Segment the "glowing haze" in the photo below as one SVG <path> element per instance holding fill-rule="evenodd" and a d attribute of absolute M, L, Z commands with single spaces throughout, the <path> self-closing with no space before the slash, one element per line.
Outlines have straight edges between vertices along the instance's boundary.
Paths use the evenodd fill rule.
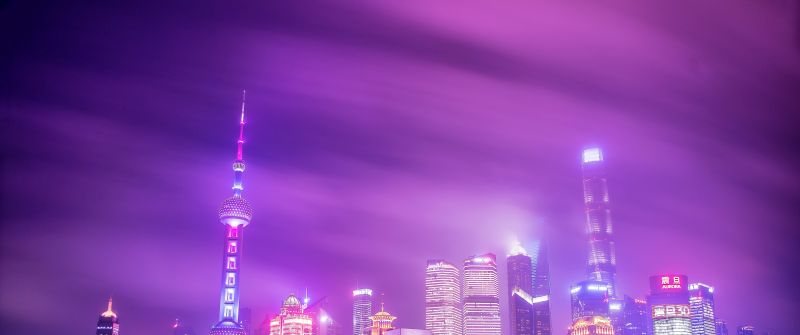
<path fill-rule="evenodd" d="M 329 296 L 333 318 L 349 327 L 353 288 L 372 288 L 401 327 L 421 328 L 424 324 L 424 277 L 427 259 L 445 259 L 459 265 L 470 255 L 495 252 L 505 284 L 505 256 L 516 239 L 526 248 L 534 239 L 548 239 L 552 281 L 553 332 L 560 333 L 567 327 L 569 286 L 584 278 L 586 255 L 580 174 L 583 147 L 598 145 L 607 166 L 617 254 L 617 283 L 620 293 L 643 298 L 650 274 L 681 273 L 715 288 L 718 315 L 732 326 L 751 322 L 760 330 L 786 334 L 793 332 L 798 294 L 796 280 L 786 270 L 800 261 L 796 252 L 798 177 L 792 155 L 800 97 L 798 4 L 788 1 L 580 3 L 512 3 L 489 7 L 443 2 L 409 5 L 400 2 L 251 4 L 239 3 L 47 5 L 10 1 L 0 5 L 7 80 L 3 80 L 2 261 L 0 294 L 3 330 L 9 333 L 91 333 L 111 294 L 123 334 L 165 334 L 176 316 L 201 334 L 207 332 L 217 315 L 222 225 L 217 222 L 216 209 L 231 192 L 231 161 L 235 159 L 241 89 L 247 88 L 247 111 L 245 195 L 256 212 L 244 235 L 241 306 L 253 308 L 258 323 L 265 313 L 275 313 L 289 293 Z M 501 288 L 503 318 L 507 318 L 505 286 Z"/>

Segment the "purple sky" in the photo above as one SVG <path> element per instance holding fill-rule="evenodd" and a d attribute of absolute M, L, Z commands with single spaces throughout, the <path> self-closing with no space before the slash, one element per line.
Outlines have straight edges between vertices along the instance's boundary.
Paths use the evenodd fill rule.
<path fill-rule="evenodd" d="M 123 334 L 167 334 L 169 321 L 181 316 L 202 335 L 216 318 L 223 228 L 216 220 L 217 205 L 230 194 L 240 91 L 248 88 L 245 194 L 255 206 L 255 218 L 245 233 L 242 301 L 259 315 L 276 311 L 285 295 L 308 288 L 313 297 L 330 296 L 334 317 L 350 329 L 350 291 L 358 282 L 384 293 L 387 310 L 399 317 L 396 326 L 424 327 L 424 267 L 427 258 L 443 258 L 459 263 L 469 255 L 490 251 L 501 255 L 501 283 L 505 283 L 505 253 L 515 237 L 526 243 L 544 237 L 551 243 L 553 333 L 561 334 L 568 324 L 568 285 L 584 278 L 585 250 L 579 163 L 580 148 L 594 143 L 605 148 L 615 226 L 620 292 L 643 298 L 651 273 L 676 272 L 715 286 L 718 315 L 732 326 L 747 323 L 774 334 L 790 334 L 796 327 L 798 287 L 788 268 L 799 263 L 796 201 L 800 187 L 794 154 L 800 103 L 800 7 L 793 1 L 683 1 L 612 3 L 518 3 L 487 7 L 441 2 L 424 6 L 387 2 L 347 3 L 124 5 L 92 7 L 11 1 L 0 4 L 4 73 L 2 96 L 2 231 L 0 303 L 3 332 L 35 334 L 90 334 L 109 294 L 113 294 Z"/>

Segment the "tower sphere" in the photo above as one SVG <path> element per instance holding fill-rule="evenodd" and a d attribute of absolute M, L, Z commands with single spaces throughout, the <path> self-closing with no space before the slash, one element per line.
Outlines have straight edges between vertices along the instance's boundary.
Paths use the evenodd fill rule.
<path fill-rule="evenodd" d="M 240 226 L 247 226 L 252 218 L 253 211 L 251 206 L 248 201 L 241 197 L 237 196 L 233 196 L 224 200 L 219 210 L 219 218 L 221 223 L 235 227 Z"/>

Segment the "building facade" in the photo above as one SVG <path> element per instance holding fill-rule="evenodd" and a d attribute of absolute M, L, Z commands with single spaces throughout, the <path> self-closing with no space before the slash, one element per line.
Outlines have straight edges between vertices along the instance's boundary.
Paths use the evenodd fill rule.
<path fill-rule="evenodd" d="M 719 335 L 729 335 L 729 334 L 726 322 L 722 320 L 717 319 L 715 323 L 716 329 L 716 334 Z"/>
<path fill-rule="evenodd" d="M 533 300 L 534 324 L 533 335 L 551 335 L 550 292 L 550 280 L 548 254 L 546 244 L 542 241 L 538 241 L 531 250 L 532 270 Z"/>
<path fill-rule="evenodd" d="M 501 335 L 501 328 L 498 273 L 497 272 L 496 255 L 488 253 L 471 257 L 464 261 L 463 314 L 464 335 Z"/>
<path fill-rule="evenodd" d="M 692 330 L 692 335 L 716 335 L 715 314 L 714 300 L 713 297 L 714 288 L 708 285 L 701 283 L 691 283 L 689 286 L 689 298 L 691 318 Z"/>
<path fill-rule="evenodd" d="M 425 285 L 425 327 L 434 335 L 462 335 L 463 331 L 462 316 L 461 285 L 460 271 L 456 266 L 443 260 L 429 260 L 427 263 Z"/>
<path fill-rule="evenodd" d="M 225 234 L 223 251 L 222 274 L 219 307 L 219 320 L 212 328 L 210 332 L 211 335 L 244 335 L 244 330 L 239 320 L 240 278 L 242 239 L 244 228 L 249 225 L 253 214 L 252 208 L 248 201 L 243 198 L 243 173 L 245 169 L 245 164 L 243 160 L 243 137 L 245 108 L 244 91 L 243 94 L 239 131 L 239 137 L 237 141 L 237 155 L 233 165 L 234 176 L 233 191 L 233 196 L 224 200 L 219 210 L 219 221 L 225 226 Z"/>
<path fill-rule="evenodd" d="M 614 334 L 619 335 L 648 335 L 648 314 L 646 301 L 642 299 L 635 299 L 626 295 L 622 299 L 614 299 L 610 301 L 609 306 L 612 324 L 614 328 Z"/>
<path fill-rule="evenodd" d="M 585 317 L 581 317 L 575 320 L 569 328 L 568 335 L 613 335 L 614 333 L 611 323 L 608 317 L 600 316 L 589 316 Z"/>
<path fill-rule="evenodd" d="M 613 231 L 610 211 L 607 181 L 605 176 L 603 156 L 601 148 L 586 148 L 582 154 L 582 182 L 587 234 L 588 234 L 589 252 L 587 266 L 588 280 L 600 281 L 606 283 L 611 297 L 616 297 L 616 268 L 615 245 L 612 237 Z"/>
<path fill-rule="evenodd" d="M 426 329 L 422 329 L 400 328 L 396 328 L 385 333 L 385 335 L 432 335 L 431 331 Z"/>
<path fill-rule="evenodd" d="M 303 306 L 298 298 L 294 295 L 290 295 L 284 300 L 279 314 L 270 320 L 269 325 L 269 335 L 312 335 L 313 320 L 311 316 L 304 313 Z"/>
<path fill-rule="evenodd" d="M 396 318 L 384 310 L 384 306 L 382 302 L 381 307 L 381 311 L 370 317 L 371 325 L 369 328 L 365 330 L 363 335 L 384 335 L 388 332 L 395 329 L 392 323 Z"/>
<path fill-rule="evenodd" d="M 742 326 L 738 327 L 737 331 L 737 335 L 755 335 L 755 329 L 753 326 L 747 325 Z"/>
<path fill-rule="evenodd" d="M 572 286 L 570 290 L 571 313 L 573 322 L 586 317 L 601 316 L 609 319 L 609 287 L 607 283 L 599 281 L 587 280 L 578 283 Z"/>
<path fill-rule="evenodd" d="M 691 315 L 689 302 L 688 281 L 687 276 L 682 275 L 669 274 L 650 276 L 650 287 L 651 293 L 647 296 L 647 301 L 651 322 L 652 335 L 691 335 L 692 331 L 691 320 Z"/>
<path fill-rule="evenodd" d="M 112 309 L 112 300 L 113 299 L 109 298 L 107 306 L 107 310 L 101 313 L 97 324 L 96 335 L 119 335 L 119 321 L 116 313 Z"/>
<path fill-rule="evenodd" d="M 369 328 L 371 324 L 370 318 L 372 315 L 372 298 L 373 290 L 366 288 L 360 288 L 353 291 L 353 335 L 363 335 L 365 330 Z"/>
<path fill-rule="evenodd" d="M 532 259 L 518 242 L 512 249 L 507 258 L 507 262 L 509 299 L 509 316 L 511 335 L 533 335 L 534 322 L 533 299 L 533 272 L 532 268 L 533 264 Z"/>

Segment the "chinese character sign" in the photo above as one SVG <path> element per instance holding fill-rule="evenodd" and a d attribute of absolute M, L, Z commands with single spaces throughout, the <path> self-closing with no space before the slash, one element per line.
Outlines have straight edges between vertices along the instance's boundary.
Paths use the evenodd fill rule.
<path fill-rule="evenodd" d="M 687 287 L 688 277 L 684 275 L 667 274 L 650 276 L 650 285 L 651 291 L 655 293 L 664 292 L 679 292 L 686 291 Z"/>

